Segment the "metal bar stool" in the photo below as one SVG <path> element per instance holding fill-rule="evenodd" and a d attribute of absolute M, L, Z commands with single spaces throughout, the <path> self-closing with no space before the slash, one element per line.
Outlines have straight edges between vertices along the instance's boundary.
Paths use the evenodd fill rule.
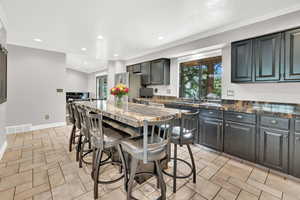
<path fill-rule="evenodd" d="M 88 127 L 87 121 L 86 114 L 88 111 L 84 108 L 80 106 L 77 106 L 77 110 L 78 112 L 81 125 L 81 129 L 78 141 L 79 159 L 78 158 L 79 163 L 79 167 L 82 168 L 82 163 L 88 164 L 92 164 L 92 162 L 89 162 L 85 160 L 85 157 L 89 155 L 89 154 L 93 152 L 91 145 L 91 138 L 90 133 Z M 86 144 L 88 144 L 88 148 L 85 148 Z"/>
<path fill-rule="evenodd" d="M 143 137 L 133 138 L 122 141 L 121 145 L 124 151 L 130 154 L 132 159 L 131 158 L 130 176 L 128 181 L 125 175 L 125 188 L 127 192 L 127 200 L 135 199 L 132 194 L 134 179 L 137 174 L 149 174 L 157 176 L 158 181 L 158 185 L 161 190 L 161 195 L 158 199 L 165 200 L 166 198 L 166 185 L 163 178 L 162 170 L 160 164 L 161 160 L 167 157 L 167 147 L 170 141 L 170 138 L 173 121 L 173 117 L 167 119 L 162 121 L 152 122 L 144 121 L 143 132 Z M 141 172 L 137 173 L 137 170 L 139 161 L 143 161 L 144 163 L 153 162 L 155 167 L 156 174 L 152 172 Z M 161 125 L 169 124 L 168 128 L 162 130 Z M 124 173 L 126 174 L 128 173 L 126 165 L 124 168 L 126 172 Z M 122 162 L 124 159 L 122 157 Z M 123 165 L 125 165 L 124 161 Z"/>
<path fill-rule="evenodd" d="M 193 144 L 194 138 L 195 133 L 198 131 L 199 123 L 199 112 L 194 112 L 196 113 L 182 113 L 181 124 L 181 126 L 174 126 L 172 130 L 171 139 L 171 144 L 174 144 L 174 157 L 169 158 L 174 161 L 173 162 L 173 174 L 168 173 L 164 169 L 163 172 L 164 174 L 173 178 L 173 192 L 176 193 L 177 187 L 177 179 L 184 179 L 189 177 L 193 174 L 193 183 L 196 183 L 196 168 L 192 151 L 191 152 L 190 144 Z M 191 161 L 191 163 L 190 163 L 183 159 L 177 157 L 177 145 L 183 146 L 184 144 L 187 147 Z M 181 176 L 177 175 L 177 161 L 179 161 L 185 163 L 191 170 L 191 172 L 187 175 L 185 175 Z"/>
<path fill-rule="evenodd" d="M 68 119 L 71 124 L 72 124 L 72 128 L 69 140 L 69 150 L 71 153 L 72 149 L 72 147 L 75 143 L 76 145 L 76 137 L 79 137 L 79 134 L 75 134 L 80 131 L 81 127 L 79 120 L 77 113 L 75 115 L 75 107 L 74 103 L 70 102 L 68 102 L 67 105 L 68 115 Z"/>
<path fill-rule="evenodd" d="M 91 137 L 93 152 L 93 160 L 92 171 L 91 175 L 94 182 L 94 198 L 97 199 L 98 197 L 98 184 L 109 184 L 114 183 L 124 178 L 124 174 L 121 173 L 122 171 L 122 162 L 118 161 L 102 161 L 103 154 L 105 149 L 117 148 L 120 154 L 122 159 L 125 159 L 120 145 L 120 141 L 127 137 L 126 135 L 113 129 L 103 127 L 103 118 L 101 114 L 94 114 L 86 113 L 88 130 L 89 130 Z M 121 175 L 117 178 L 113 180 L 106 180 L 108 181 L 99 180 L 99 174 L 101 166 L 105 165 L 108 164 L 120 165 L 120 170 Z"/>

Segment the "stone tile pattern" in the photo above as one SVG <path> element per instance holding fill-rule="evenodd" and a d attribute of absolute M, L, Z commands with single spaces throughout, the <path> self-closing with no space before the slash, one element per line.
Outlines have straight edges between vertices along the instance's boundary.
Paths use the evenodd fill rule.
<path fill-rule="evenodd" d="M 75 151 L 70 153 L 68 150 L 68 138 L 72 127 L 68 126 L 10 135 L 7 136 L 8 142 L 8 147 L 0 163 L 0 200 L 93 200 L 93 182 L 90 176 L 91 171 L 90 166 L 86 165 L 79 170 L 78 164 L 75 160 Z M 176 194 L 172 194 L 172 179 L 165 176 L 165 180 L 167 184 L 167 193 L 168 199 L 206 200 L 280 200 L 300 200 L 300 183 L 293 179 L 287 178 L 273 171 L 241 160 L 230 158 L 225 155 L 214 152 L 199 146 L 193 146 L 192 149 L 195 157 L 197 168 L 197 183 L 193 184 L 191 179 L 183 180 L 178 180 L 178 189 Z M 144 200 L 156 199 L 159 195 L 156 185 L 156 179 L 153 177 L 146 182 L 140 185 L 136 185 L 133 193 L 136 198 Z M 126 199 L 126 194 L 123 188 L 123 181 L 109 185 L 99 185 L 100 199 L 109 200 Z M 111 166 L 101 168 L 101 180 L 108 180 L 118 176 L 118 169 Z M 179 156 L 185 160 L 189 160 L 188 151 L 184 148 L 179 148 Z M 184 174 L 188 173 L 187 167 L 183 164 L 179 163 L 178 168 L 179 174 Z M 173 163 L 169 163 L 169 172 Z"/>

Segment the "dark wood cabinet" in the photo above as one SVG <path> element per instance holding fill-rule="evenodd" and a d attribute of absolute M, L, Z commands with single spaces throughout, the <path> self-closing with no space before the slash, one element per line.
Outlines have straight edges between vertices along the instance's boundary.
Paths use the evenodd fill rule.
<path fill-rule="evenodd" d="M 285 49 L 286 53 L 285 62 L 285 74 L 284 79 L 287 80 L 300 80 L 300 33 L 300 29 L 296 29 L 296 30 L 287 31 L 285 34 Z"/>
<path fill-rule="evenodd" d="M 206 118 L 200 117 L 200 130 L 199 134 L 200 138 L 200 144 L 202 144 L 211 148 L 222 151 L 221 150 L 223 149 L 223 124 L 223 120 L 218 119 Z"/>
<path fill-rule="evenodd" d="M 170 82 L 170 63 L 169 59 L 161 59 L 157 60 L 151 61 L 151 84 L 154 85 L 168 85 Z"/>
<path fill-rule="evenodd" d="M 147 62 L 136 64 L 129 66 L 127 66 L 127 72 L 132 73 L 141 73 L 142 79 L 142 84 L 145 85 L 166 85 L 170 84 L 170 59 L 162 58 L 163 59 L 159 59 Z"/>
<path fill-rule="evenodd" d="M 151 76 L 151 62 L 143 62 L 145 63 L 141 63 L 141 70 L 142 76 L 141 74 L 142 84 L 145 85 L 150 85 L 151 83 L 150 74 Z"/>
<path fill-rule="evenodd" d="M 5 49 L 1 49 L 0 56 L 0 104 L 6 102 L 7 98 L 7 53 Z"/>
<path fill-rule="evenodd" d="M 262 164 L 271 168 L 286 172 L 288 171 L 288 162 L 289 154 L 288 156 L 289 138 L 289 131 L 270 128 L 264 127 L 260 127 L 260 135 L 259 142 L 260 140 L 259 151 L 259 162 Z"/>
<path fill-rule="evenodd" d="M 284 31 L 255 38 L 242 41 L 234 42 L 232 43 L 231 54 L 231 81 L 234 83 L 268 82 L 283 82 L 300 81 L 300 28 Z"/>
<path fill-rule="evenodd" d="M 256 134 L 255 125 L 242 123 L 230 122 L 226 122 L 225 124 L 224 141 L 224 152 L 231 154 L 250 161 L 255 161 L 255 156 L 256 138 Z"/>
<path fill-rule="evenodd" d="M 300 178 L 300 139 L 300 118 L 293 120 L 294 130 L 291 134 L 290 141 L 290 174 L 299 178 Z"/>
<path fill-rule="evenodd" d="M 262 37 L 256 39 L 255 38 L 253 47 L 254 51 L 253 52 L 254 58 L 255 80 L 256 81 L 279 81 L 280 77 L 281 61 L 281 49 L 282 37 L 282 33 L 277 33 L 279 34 L 275 34 Z"/>
<path fill-rule="evenodd" d="M 249 82 L 253 81 L 253 77 L 252 58 L 252 40 L 245 40 L 247 41 L 243 41 L 232 43 L 232 56 L 231 63 L 232 61 L 231 74 L 231 81 L 234 82 Z"/>
<path fill-rule="evenodd" d="M 292 148 L 291 149 L 291 158 L 290 156 L 291 164 L 291 174 L 299 178 L 300 178 L 300 145 L 300 132 L 295 132 L 292 143 L 291 144 Z"/>

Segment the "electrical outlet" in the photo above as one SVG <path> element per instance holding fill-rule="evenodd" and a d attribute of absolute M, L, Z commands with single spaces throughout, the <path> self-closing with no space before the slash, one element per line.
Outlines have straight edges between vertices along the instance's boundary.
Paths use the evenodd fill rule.
<path fill-rule="evenodd" d="M 227 92 L 227 96 L 230 97 L 234 97 L 235 95 L 235 91 L 230 89 L 228 89 Z"/>
<path fill-rule="evenodd" d="M 50 118 L 49 114 L 46 114 L 44 118 L 46 119 L 44 120 L 49 120 Z"/>

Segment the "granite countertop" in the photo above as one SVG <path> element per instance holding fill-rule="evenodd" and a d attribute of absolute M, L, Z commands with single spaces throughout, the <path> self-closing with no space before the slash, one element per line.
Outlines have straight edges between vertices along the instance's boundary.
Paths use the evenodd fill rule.
<path fill-rule="evenodd" d="M 115 106 L 113 102 L 106 101 L 102 100 L 95 101 L 91 101 L 75 102 L 75 103 L 83 106 L 95 112 L 101 112 L 104 116 L 109 118 L 113 120 L 121 122 L 130 126 L 138 128 L 143 126 L 143 121 L 145 120 L 153 122 L 165 119 L 171 116 L 178 118 L 180 117 L 182 112 L 186 112 L 181 110 L 161 107 L 145 105 L 141 104 L 133 103 L 127 103 L 123 105 L 123 108 L 119 108 Z"/>
<path fill-rule="evenodd" d="M 220 110 L 237 112 L 248 113 L 252 113 L 270 115 L 277 117 L 292 118 L 300 118 L 300 104 L 290 104 L 278 103 L 262 102 L 252 101 L 230 100 L 222 100 L 221 103 L 209 103 L 205 102 L 201 103 L 188 103 L 176 98 L 167 99 L 167 98 L 160 99 L 158 98 L 152 99 L 138 98 L 137 100 L 141 101 L 145 101 L 158 103 L 175 105 L 196 108 L 215 109 Z"/>

